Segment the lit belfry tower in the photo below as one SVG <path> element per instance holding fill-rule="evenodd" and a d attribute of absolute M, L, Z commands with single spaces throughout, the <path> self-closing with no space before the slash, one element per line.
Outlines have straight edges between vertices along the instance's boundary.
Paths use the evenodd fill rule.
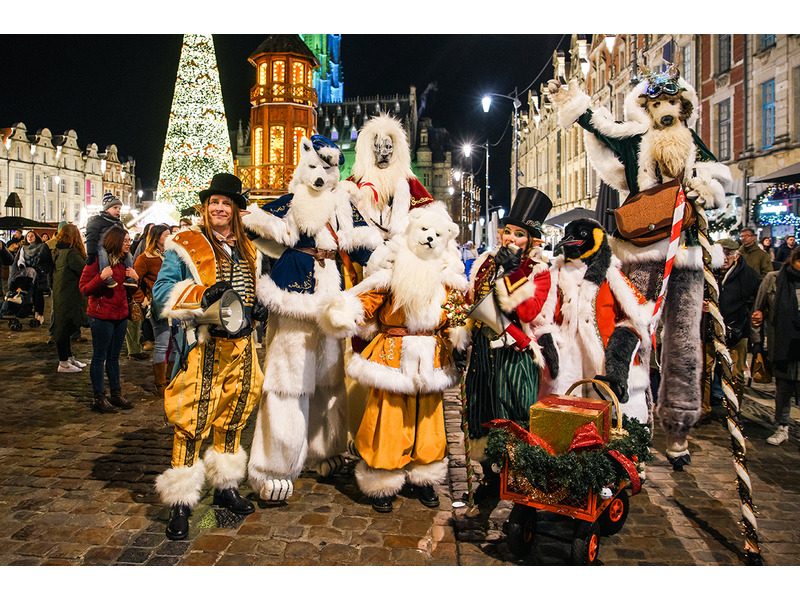
<path fill-rule="evenodd" d="M 301 139 L 315 134 L 317 118 L 317 94 L 313 86 L 313 71 L 320 65 L 319 61 L 298 35 L 273 34 L 266 38 L 247 60 L 256 67 L 256 82 L 250 91 L 251 113 L 250 165 L 239 167 L 239 175 L 245 188 L 250 188 L 250 199 L 257 202 L 277 197 L 286 193 L 299 159 L 299 143 Z"/>

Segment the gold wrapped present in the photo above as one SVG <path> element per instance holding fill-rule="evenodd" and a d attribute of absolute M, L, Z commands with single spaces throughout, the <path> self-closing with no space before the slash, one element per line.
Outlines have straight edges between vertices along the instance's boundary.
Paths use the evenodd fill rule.
<path fill-rule="evenodd" d="M 551 395 L 540 400 L 530 408 L 530 431 L 545 440 L 557 454 L 565 454 L 571 446 L 576 429 L 589 423 L 594 423 L 605 444 L 609 442 L 610 430 L 610 410 L 611 402 L 603 400 L 564 395 Z"/>

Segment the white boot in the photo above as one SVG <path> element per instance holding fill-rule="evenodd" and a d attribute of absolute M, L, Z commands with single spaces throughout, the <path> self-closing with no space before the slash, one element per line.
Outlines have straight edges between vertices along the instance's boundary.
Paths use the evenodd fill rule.
<path fill-rule="evenodd" d="M 766 442 L 771 445 L 779 445 L 784 442 L 788 440 L 788 425 L 779 425 L 773 435 L 767 438 Z"/>
<path fill-rule="evenodd" d="M 68 361 L 59 361 L 59 365 L 57 371 L 60 373 L 74 373 L 81 372 L 81 368 L 73 364 Z"/>
<path fill-rule="evenodd" d="M 68 360 L 68 362 L 72 365 L 77 367 L 81 369 L 86 367 L 87 365 L 86 364 L 82 362 L 77 360 L 74 356 L 70 356 Z"/>

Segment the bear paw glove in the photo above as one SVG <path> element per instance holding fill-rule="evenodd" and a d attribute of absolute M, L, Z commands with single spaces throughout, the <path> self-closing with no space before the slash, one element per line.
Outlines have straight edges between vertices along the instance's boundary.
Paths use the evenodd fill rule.
<path fill-rule="evenodd" d="M 287 479 L 268 479 L 265 483 L 259 494 L 261 498 L 267 501 L 284 501 L 291 497 L 293 493 L 293 484 L 291 480 Z"/>

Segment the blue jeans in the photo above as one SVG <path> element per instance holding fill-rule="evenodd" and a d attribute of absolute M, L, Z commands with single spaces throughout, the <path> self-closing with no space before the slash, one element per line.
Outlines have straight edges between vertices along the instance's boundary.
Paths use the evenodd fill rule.
<path fill-rule="evenodd" d="M 150 321 L 153 327 L 154 337 L 154 345 L 152 362 L 156 364 L 175 360 L 176 349 L 177 347 L 172 330 L 168 319 L 157 320 L 151 317 Z"/>
<path fill-rule="evenodd" d="M 119 356 L 127 329 L 127 319 L 117 320 L 106 320 L 89 316 L 89 321 L 92 334 L 93 352 L 90 368 L 90 377 L 93 389 L 97 392 L 105 392 L 103 373 L 107 374 L 110 389 L 121 389 L 120 379 Z"/>

